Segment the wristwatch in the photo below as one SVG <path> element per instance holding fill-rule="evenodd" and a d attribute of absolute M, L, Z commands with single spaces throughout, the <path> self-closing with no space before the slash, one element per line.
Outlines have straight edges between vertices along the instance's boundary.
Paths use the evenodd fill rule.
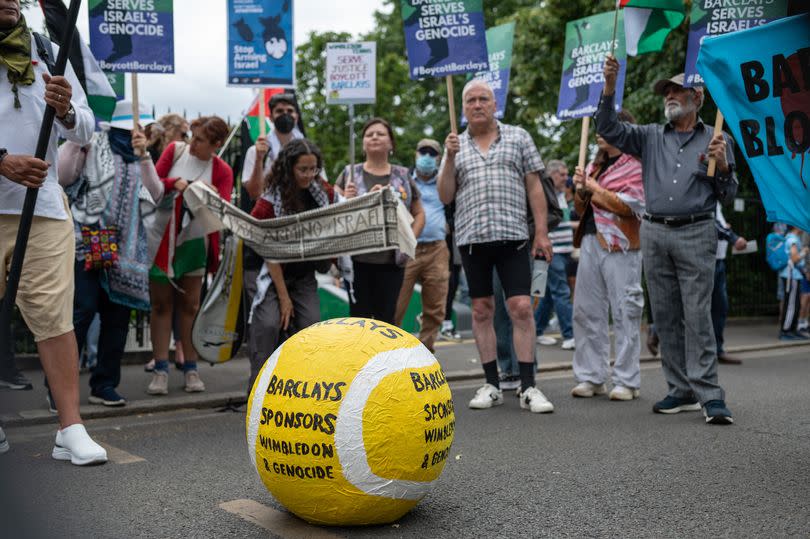
<path fill-rule="evenodd" d="M 0 148 L 0 166 L 2 166 L 2 161 L 7 157 L 8 153 L 7 149 L 5 148 Z"/>
<path fill-rule="evenodd" d="M 71 104 L 68 110 L 64 116 L 60 118 L 58 118 L 61 123 L 67 126 L 75 124 L 76 113 L 75 115 L 75 110 L 72 104 Z"/>

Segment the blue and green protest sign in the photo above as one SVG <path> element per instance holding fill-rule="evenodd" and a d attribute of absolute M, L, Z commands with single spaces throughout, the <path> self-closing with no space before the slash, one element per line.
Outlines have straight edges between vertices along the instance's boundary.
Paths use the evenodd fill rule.
<path fill-rule="evenodd" d="M 405 36 L 411 79 L 418 79 L 426 77 L 440 77 L 457 74 L 472 73 L 488 70 L 486 35 L 482 0 L 401 0 Z"/>
<path fill-rule="evenodd" d="M 174 73 L 174 43 L 173 0 L 89 0 L 88 7 L 91 51 L 103 70 L 115 72 L 148 73 Z"/>
<path fill-rule="evenodd" d="M 596 112 L 604 82 L 603 69 L 606 57 L 613 49 L 620 66 L 616 84 L 615 104 L 618 111 L 621 107 L 626 69 L 626 58 L 623 16 L 620 11 L 614 45 L 613 40 L 615 13 L 612 11 L 568 22 L 566 26 L 565 46 L 557 115 L 560 120 L 565 120 L 590 116 Z"/>
<path fill-rule="evenodd" d="M 685 70 L 685 87 L 701 86 L 704 83 L 696 65 L 698 56 L 703 40 L 708 37 L 726 34 L 748 29 L 768 23 L 786 16 L 788 0 L 745 0 L 745 2 L 724 0 L 693 0 L 690 18 L 690 29 L 688 37 L 687 52 Z"/>
<path fill-rule="evenodd" d="M 699 54 L 697 66 L 709 90 L 738 142 L 755 178 L 769 221 L 789 223 L 804 230 L 810 230 L 810 31 L 810 15 L 805 14 L 733 34 L 706 39 Z"/>
<path fill-rule="evenodd" d="M 293 0 L 227 0 L 228 14 L 227 20 L 228 30 L 228 85 L 267 86 L 294 88 L 295 84 L 294 44 L 293 33 Z"/>
<path fill-rule="evenodd" d="M 504 118 L 509 86 L 510 74 L 511 70 L 515 23 L 512 22 L 486 30 L 486 37 L 490 70 L 477 73 L 472 78 L 484 80 L 488 82 L 494 93 L 496 102 L 495 118 Z M 467 121 L 462 112 L 461 124 L 465 125 Z"/>

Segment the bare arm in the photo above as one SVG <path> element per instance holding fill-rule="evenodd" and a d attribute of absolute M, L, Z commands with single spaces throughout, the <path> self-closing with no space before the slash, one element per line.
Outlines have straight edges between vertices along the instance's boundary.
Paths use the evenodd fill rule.
<path fill-rule="evenodd" d="M 284 279 L 283 270 L 280 264 L 276 263 L 266 262 L 267 266 L 274 286 L 275 286 L 279 300 L 280 316 L 280 325 L 281 329 L 286 330 L 289 325 L 291 318 L 294 316 L 293 307 Z"/>
<path fill-rule="evenodd" d="M 457 186 L 455 157 L 460 148 L 460 141 L 457 134 L 451 133 L 446 137 L 445 144 L 446 152 L 437 181 L 437 189 L 441 202 L 446 205 L 451 203 L 455 197 Z"/>
<path fill-rule="evenodd" d="M 540 175 L 536 172 L 531 172 L 526 174 L 524 179 L 527 194 L 535 225 L 535 231 L 531 254 L 533 259 L 538 255 L 542 254 L 546 260 L 550 262 L 553 256 L 551 243 L 548 237 L 547 214 L 547 201 L 541 183 Z"/>
<path fill-rule="evenodd" d="M 66 187 L 75 183 L 84 167 L 86 159 L 87 152 L 82 145 L 71 141 L 67 141 L 59 147 L 57 162 L 57 175 L 60 186 Z"/>
<path fill-rule="evenodd" d="M 416 199 L 412 201 L 411 209 L 411 213 L 414 219 L 412 225 L 412 229 L 415 237 L 418 238 L 424 228 L 426 221 L 426 217 L 424 209 L 420 199 Z"/>

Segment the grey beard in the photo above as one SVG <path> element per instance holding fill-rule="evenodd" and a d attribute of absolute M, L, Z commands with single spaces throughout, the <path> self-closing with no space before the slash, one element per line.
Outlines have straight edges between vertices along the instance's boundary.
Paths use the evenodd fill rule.
<path fill-rule="evenodd" d="M 665 106 L 665 116 L 668 121 L 672 122 L 677 121 L 683 118 L 696 110 L 695 106 L 691 104 L 683 105 L 678 104 L 678 105 L 669 106 Z"/>

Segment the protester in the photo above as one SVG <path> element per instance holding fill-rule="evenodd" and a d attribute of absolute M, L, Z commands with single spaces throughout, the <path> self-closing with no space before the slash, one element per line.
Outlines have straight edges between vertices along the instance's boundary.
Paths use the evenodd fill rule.
<path fill-rule="evenodd" d="M 804 278 L 805 258 L 808 253 L 808 247 L 801 247 L 800 230 L 797 226 L 788 225 L 784 248 L 787 255 L 787 264 L 780 274 L 785 293 L 780 319 L 780 330 L 779 339 L 784 340 L 802 340 L 810 338 L 807 333 L 798 329 L 800 309 L 801 293 Z"/>
<path fill-rule="evenodd" d="M 163 152 L 172 142 L 184 141 L 188 140 L 189 125 L 188 121 L 180 115 L 175 113 L 169 113 L 159 118 L 156 122 L 144 126 L 144 132 L 148 140 L 148 152 L 154 163 L 158 161 Z"/>
<path fill-rule="evenodd" d="M 320 320 L 320 308 L 315 270 L 326 273 L 330 265 L 329 260 L 280 264 L 267 262 L 259 280 L 259 289 L 251 311 L 250 356 L 251 370 L 248 388 L 249 392 L 262 365 L 284 339 Z M 269 219 L 286 216 L 326 206 L 334 202 L 334 189 L 319 176 L 324 163 L 321 153 L 315 144 L 305 139 L 289 141 L 281 150 L 274 161 L 272 170 L 266 179 L 266 188 L 264 193 L 257 201 L 251 215 L 258 219 Z"/>
<path fill-rule="evenodd" d="M 218 233 L 211 234 L 206 238 L 201 224 L 195 222 L 184 208 L 182 192 L 193 182 L 198 181 L 212 186 L 223 200 L 230 201 L 233 184 L 233 174 L 231 168 L 215 154 L 228 136 L 228 126 L 220 117 L 211 116 L 197 118 L 191 124 L 192 137 L 190 143 L 175 142 L 169 145 L 158 162 L 156 169 L 163 184 L 166 197 L 173 197 L 173 203 L 155 260 L 150 272 L 150 293 L 152 305 L 151 334 L 155 367 L 146 393 L 157 395 L 168 394 L 168 359 L 172 322 L 172 313 L 175 301 L 179 301 L 181 342 L 191 343 L 192 324 L 199 308 L 202 280 L 206 272 L 208 253 L 213 253 L 210 271 L 215 272 L 219 248 Z M 197 353 L 192 346 L 186 346 L 183 368 L 186 392 L 203 392 L 205 388 L 197 370 Z"/>
<path fill-rule="evenodd" d="M 455 240 L 454 230 L 455 230 L 454 220 L 455 206 L 453 204 L 445 206 L 445 218 L 447 225 L 447 233 L 445 239 L 447 245 L 450 252 L 448 289 L 445 306 L 445 318 L 442 324 L 439 334 L 441 339 L 451 341 L 457 341 L 461 339 L 461 335 L 457 330 L 453 321 L 454 303 L 461 279 L 462 269 L 461 255 Z"/>
<path fill-rule="evenodd" d="M 810 316 L 810 234 L 806 231 L 802 231 L 801 236 L 802 240 L 801 243 L 805 252 L 804 263 L 804 277 L 801 283 L 800 296 L 800 306 L 801 304 L 799 323 L 798 321 L 797 330 L 805 333 L 810 332 L 810 323 L 808 319 Z"/>
<path fill-rule="evenodd" d="M 615 341 L 615 360 L 612 376 L 613 387 L 608 395 L 611 400 L 627 401 L 638 398 L 640 385 L 640 325 L 644 302 L 641 284 L 641 257 L 639 235 L 640 222 L 645 202 L 640 161 L 609 144 L 597 134 L 598 153 L 584 172 L 578 166 L 574 178 L 576 186 L 575 208 L 582 217 L 573 244 L 581 249 L 577 278 L 580 291 L 575 295 L 573 316 L 574 332 L 577 343 L 572 366 L 577 385 L 570 392 L 576 397 L 590 397 L 607 393 L 606 383 L 610 372 L 610 325 L 611 319 Z M 618 117 L 619 121 L 633 123 L 634 119 L 627 111 L 621 111 Z"/>
<path fill-rule="evenodd" d="M 299 108 L 295 96 L 290 93 L 274 94 L 268 101 L 269 116 L 274 128 L 268 136 L 258 136 L 255 143 L 246 150 L 241 176 L 241 183 L 250 200 L 242 204 L 246 211 L 252 207 L 253 202 L 261 196 L 265 187 L 265 178 L 271 173 L 274 162 L 284 145 L 292 140 L 303 138 L 302 132 L 296 127 L 300 122 Z M 248 307 L 253 303 L 257 290 L 257 279 L 264 264 L 263 259 L 248 246 L 243 246 L 243 302 Z M 254 341 L 251 337 L 251 325 L 247 324 L 246 339 L 248 347 L 248 356 L 252 358 L 258 353 L 252 347 Z"/>
<path fill-rule="evenodd" d="M 414 259 L 407 262 L 402 287 L 400 291 L 395 314 L 396 325 L 400 326 L 412 297 L 415 283 L 421 283 L 422 320 L 419 335 L 420 340 L 432 353 L 439 328 L 445 317 L 446 302 L 449 277 L 448 273 L 450 255 L 445 238 L 447 230 L 444 205 L 439 198 L 437 188 L 438 166 L 442 152 L 440 144 L 433 139 L 422 139 L 416 146 L 416 162 L 412 178 L 417 186 L 425 215 L 425 224 L 418 238 Z"/>
<path fill-rule="evenodd" d="M 711 326 L 711 300 L 717 238 L 713 220 L 716 201 L 727 203 L 733 199 L 738 185 L 734 170 L 733 140 L 725 134 L 713 135 L 711 127 L 705 125 L 698 115 L 704 96 L 702 88 L 685 88 L 683 74 L 656 82 L 652 90 L 662 97 L 668 124 L 636 125 L 618 120 L 614 105 L 616 81 L 619 65 L 615 57 L 609 56 L 604 67 L 605 85 L 596 116 L 596 130 L 608 143 L 629 154 L 641 156 L 646 207 L 641 228 L 641 243 L 652 308 L 660 341 L 663 371 L 669 387 L 668 396 L 654 405 L 653 412 L 669 414 L 703 409 L 707 423 L 730 424 L 734 418 L 725 403 L 725 394 L 717 379 L 716 344 Z M 715 178 L 707 177 L 707 159 L 715 159 L 717 167 Z"/>
<path fill-rule="evenodd" d="M 75 297 L 73 307 L 73 319 L 79 351 L 87 341 L 89 327 L 97 313 L 100 318 L 98 360 L 90 378 L 90 403 L 121 407 L 127 402 L 116 390 L 120 382 L 121 362 L 128 333 L 131 309 L 150 310 L 149 267 L 146 230 L 140 210 L 139 197 L 143 185 L 154 201 L 159 201 L 164 191 L 146 146 L 145 133 L 133 129 L 133 114 L 131 101 L 118 101 L 111 122 L 102 122 L 102 131 L 96 133 L 88 147 L 68 141 L 59 150 L 59 181 L 64 187 L 80 182 L 77 195 L 71 206 L 75 229 L 76 250 L 75 265 Z M 152 120 L 151 115 L 141 114 L 139 124 L 149 124 Z"/>
<path fill-rule="evenodd" d="M 352 179 L 348 165 L 334 183 L 339 194 L 349 199 L 389 187 L 400 196 L 413 217 L 412 229 L 415 237 L 419 237 L 425 225 L 425 216 L 419 191 L 407 168 L 389 163 L 389 159 L 395 148 L 394 133 L 389 123 L 381 118 L 372 118 L 366 122 L 362 130 L 363 150 L 366 160 L 355 166 Z M 351 285 L 354 301 L 350 301 L 350 316 L 372 318 L 394 324 L 397 303 L 404 278 L 405 254 L 389 250 L 384 252 L 356 255 L 351 257 L 353 269 L 353 281 Z"/>
<path fill-rule="evenodd" d="M 72 310 L 74 291 L 74 229 L 66 197 L 58 183 L 57 167 L 48 165 L 57 161 L 57 144 L 59 136 L 83 146 L 90 141 L 94 127 L 94 118 L 82 89 L 71 67 L 66 68 L 66 76 L 50 76 L 46 63 L 22 15 L 19 0 L 3 0 L 0 12 L 0 159 L 0 261 L 0 298 L 6 293 L 6 280 L 14 249 L 27 187 L 39 190 L 15 303 L 35 338 L 38 354 L 58 408 L 59 425 L 52 454 L 53 459 L 70 460 L 75 466 L 107 462 L 107 452 L 87 435 L 79 413 L 78 352 L 72 321 Z M 44 161 L 33 156 L 46 106 L 55 109 L 55 121 L 48 142 Z M 15 381 L 16 368 L 3 363 L 3 380 Z"/>
<path fill-rule="evenodd" d="M 303 138 L 303 134 L 297 127 L 300 115 L 297 102 L 295 96 L 289 93 L 274 94 L 268 101 L 269 116 L 274 128 L 269 135 L 257 137 L 254 145 L 250 146 L 246 152 L 243 165 L 241 178 L 242 184 L 253 201 L 262 195 L 264 186 L 264 178 L 271 172 L 274 161 L 285 144 L 291 140 Z"/>
<path fill-rule="evenodd" d="M 553 345 L 557 342 L 555 338 L 543 335 L 548 326 L 552 308 L 556 312 L 560 330 L 563 338 L 562 349 L 571 351 L 575 346 L 574 332 L 572 324 L 572 313 L 571 290 L 568 283 L 567 268 L 570 264 L 571 255 L 574 250 L 573 240 L 574 236 L 574 224 L 571 220 L 571 214 L 566 196 L 566 182 L 568 178 L 568 169 L 564 162 L 559 160 L 550 160 L 547 166 L 547 172 L 551 178 L 557 195 L 559 207 L 563 209 L 563 217 L 559 225 L 549 232 L 554 256 L 548 267 L 547 288 L 534 314 L 536 327 L 537 343 L 544 345 Z"/>
<path fill-rule="evenodd" d="M 526 259 L 540 255 L 551 261 L 552 251 L 547 228 L 547 205 L 540 180 L 543 162 L 529 134 L 521 128 L 501 123 L 495 119 L 496 104 L 493 91 L 486 81 L 474 79 L 465 85 L 462 95 L 464 113 L 469 123 L 462 135 L 448 134 L 445 143 L 446 154 L 438 180 L 439 196 L 445 204 L 456 201 L 456 233 L 473 305 L 473 331 L 487 381 L 468 404 L 472 408 L 490 408 L 503 403 L 496 359 L 496 337 L 493 324 L 494 301 L 492 279 L 495 269 L 504 287 L 509 314 L 512 319 L 515 351 L 518 357 L 521 381 L 521 407 L 539 413 L 553 412 L 553 406 L 535 384 L 534 351 L 535 329 L 530 291 L 531 273 Z M 532 244 L 528 243 L 527 197 L 534 217 L 535 235 Z"/>
<path fill-rule="evenodd" d="M 724 347 L 724 331 L 729 308 L 727 287 L 726 268 L 725 259 L 730 242 L 736 251 L 743 251 L 747 245 L 747 240 L 743 237 L 737 235 L 726 220 L 723 214 L 721 205 L 717 203 L 715 225 L 717 230 L 718 240 L 714 278 L 714 284 L 711 303 L 712 322 L 715 336 L 718 362 L 725 364 L 741 364 L 743 361 L 726 353 Z"/>

